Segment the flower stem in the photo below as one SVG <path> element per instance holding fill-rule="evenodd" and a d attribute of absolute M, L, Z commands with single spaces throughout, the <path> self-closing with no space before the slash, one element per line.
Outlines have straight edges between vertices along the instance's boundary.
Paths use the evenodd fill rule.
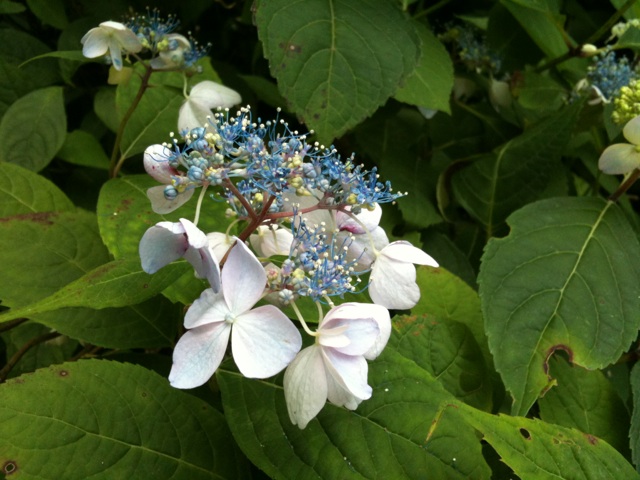
<path fill-rule="evenodd" d="M 625 178 L 617 190 L 613 194 L 609 196 L 609 201 L 616 202 L 640 177 L 640 169 L 636 168 Z"/>
<path fill-rule="evenodd" d="M 206 191 L 208 186 L 207 184 L 203 184 L 200 195 L 199 196 L 197 202 L 195 214 L 193 224 L 197 226 L 199 219 L 201 209 L 201 205 Z"/>
<path fill-rule="evenodd" d="M 310 330 L 310 329 L 306 323 L 300 311 L 295 302 L 296 301 L 291 301 L 290 305 L 296 314 L 297 317 L 306 333 L 310 335 L 311 336 L 316 337 L 319 335 L 318 332 L 314 332 Z"/>
<path fill-rule="evenodd" d="M 110 178 L 115 178 L 117 175 L 125 159 L 123 156 L 119 158 L 120 146 L 126 125 L 130 119 L 141 100 L 145 92 L 149 85 L 149 79 L 154 70 L 149 66 L 145 66 L 145 72 L 142 78 L 140 86 L 134 99 L 122 119 L 119 126 L 114 144 L 110 161 L 109 172 Z"/>

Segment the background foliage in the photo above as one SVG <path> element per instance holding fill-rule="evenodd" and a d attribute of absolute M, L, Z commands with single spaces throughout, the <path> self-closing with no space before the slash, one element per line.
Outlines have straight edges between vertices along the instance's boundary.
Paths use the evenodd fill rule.
<path fill-rule="evenodd" d="M 633 27 L 618 39 L 609 36 L 615 22 L 640 18 L 640 3 L 635 0 L 467 0 L 267 0 L 239 2 L 152 2 L 163 14 L 174 13 L 209 52 L 190 81 L 217 80 L 238 91 L 257 117 L 272 118 L 279 106 L 285 119 L 314 131 L 317 140 L 374 167 L 407 196 L 386 211 L 382 224 L 393 236 L 409 239 L 437 259 L 442 268 L 419 267 L 420 301 L 412 311 L 395 312 L 393 335 L 384 353 L 370 365 L 369 382 L 375 393 L 354 412 L 328 404 L 304 431 L 290 424 L 284 400 L 281 375 L 260 383 L 241 376 L 229 359 L 207 386 L 191 391 L 173 390 L 166 381 L 173 347 L 180 335 L 184 309 L 205 287 L 181 261 L 150 277 L 140 269 L 137 243 L 146 229 L 157 222 L 193 216 L 193 205 L 166 216 L 152 213 L 145 191 L 156 183 L 143 173 L 141 153 L 148 145 L 168 140 L 183 99 L 181 74 L 158 72 L 124 130 L 119 150 L 112 152 L 117 130 L 140 86 L 140 72 L 115 80 L 101 59 L 87 60 L 80 53 L 80 37 L 101 22 L 144 11 L 149 2 L 126 1 L 0 0 L 0 260 L 3 276 L 0 286 L 0 347 L 5 358 L 0 378 L 0 471 L 8 478 L 426 478 L 636 478 L 640 460 L 640 375 L 637 364 L 637 339 L 640 326 L 640 256 L 637 187 L 614 194 L 622 179 L 600 174 L 596 163 L 604 147 L 621 140 L 621 126 L 611 122 L 612 104 L 594 104 L 590 91 L 576 90 L 594 62 L 581 49 L 585 43 L 611 47 L 635 65 L 640 47 L 640 29 Z M 206 203 L 200 228 L 222 232 L 228 225 L 222 205 Z M 124 160 L 119 177 L 109 179 L 109 158 Z"/>

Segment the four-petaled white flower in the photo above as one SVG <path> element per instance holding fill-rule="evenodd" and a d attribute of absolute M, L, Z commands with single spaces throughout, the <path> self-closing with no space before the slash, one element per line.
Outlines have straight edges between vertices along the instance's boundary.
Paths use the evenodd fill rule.
<path fill-rule="evenodd" d="M 212 116 L 212 109 L 221 108 L 229 108 L 241 102 L 241 96 L 234 90 L 212 81 L 202 81 L 193 87 L 188 97 L 180 108 L 178 122 L 178 128 L 180 132 L 187 131 L 195 128 L 204 127 L 208 125 L 207 117 Z"/>
<path fill-rule="evenodd" d="M 136 53 L 142 50 L 143 46 L 138 38 L 133 31 L 121 23 L 112 21 L 101 22 L 99 26 L 90 30 L 82 37 L 81 42 L 83 45 L 83 55 L 88 58 L 95 58 L 104 55 L 108 51 L 115 69 L 122 70 L 122 52 Z"/>
<path fill-rule="evenodd" d="M 160 222 L 146 231 L 139 244 L 139 252 L 143 270 L 147 273 L 152 274 L 173 261 L 183 257 L 192 264 L 199 278 L 207 278 L 212 288 L 216 292 L 220 290 L 220 271 L 217 261 L 212 254 L 207 236 L 190 221 L 185 219 L 180 219 L 179 223 L 165 222 Z"/>
<path fill-rule="evenodd" d="M 384 307 L 372 304 L 346 303 L 331 309 L 320 323 L 317 332 L 316 343 L 300 352 L 286 370 L 284 378 L 284 390 L 288 412 L 292 423 L 303 429 L 322 409 L 327 399 L 333 404 L 355 410 L 360 402 L 371 397 L 372 389 L 367 383 L 368 365 L 366 360 L 376 358 L 384 348 L 390 336 L 391 324 L 389 313 Z"/>
<path fill-rule="evenodd" d="M 389 309 L 397 309 L 401 310 L 413 308 L 420 298 L 420 290 L 416 282 L 416 270 L 413 264 L 428 265 L 438 268 L 438 263 L 430 256 L 421 250 L 413 246 L 408 241 L 395 241 L 376 253 L 376 258 L 372 266 L 370 278 L 369 293 L 371 298 L 375 304 L 381 305 Z"/>
<path fill-rule="evenodd" d="M 598 166 L 605 174 L 625 174 L 630 172 L 636 168 L 640 167 L 640 116 L 637 116 L 628 122 L 623 129 L 623 135 L 630 143 L 613 144 L 604 150 L 600 157 Z"/>
<path fill-rule="evenodd" d="M 251 378 L 265 378 L 275 375 L 289 364 L 301 347 L 301 335 L 290 320 L 275 306 L 267 305 L 251 309 L 262 296 L 266 285 L 266 274 L 257 257 L 239 240 L 229 253 L 221 275 L 222 290 L 216 294 L 209 288 L 192 304 L 186 314 L 184 324 L 188 331 L 181 337 L 174 350 L 173 366 L 168 379 L 175 388 L 193 388 L 203 384 L 213 375 L 221 362 L 231 336 L 232 355 L 242 375 Z"/>

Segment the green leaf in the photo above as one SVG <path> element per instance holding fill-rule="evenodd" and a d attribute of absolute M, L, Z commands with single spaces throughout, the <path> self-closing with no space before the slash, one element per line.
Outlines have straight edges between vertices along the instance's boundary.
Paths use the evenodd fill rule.
<path fill-rule="evenodd" d="M 68 23 L 67 16 L 65 10 L 65 3 L 61 0 L 27 0 L 27 4 L 32 13 L 45 25 L 50 25 L 60 30 L 65 28 Z"/>
<path fill-rule="evenodd" d="M 286 108 L 286 102 L 279 92 L 276 84 L 269 80 L 263 77 L 255 75 L 240 75 L 240 77 L 256 95 L 259 99 L 274 108 Z"/>
<path fill-rule="evenodd" d="M 545 423 L 539 420 L 501 415 L 495 416 L 466 407 L 461 413 L 467 421 L 481 432 L 484 438 L 497 452 L 505 463 L 522 479 L 636 479 L 640 478 L 631 465 L 613 448 L 605 442 L 593 436 L 579 431 Z"/>
<path fill-rule="evenodd" d="M 109 166 L 109 159 L 97 138 L 89 133 L 81 130 L 75 130 L 68 133 L 64 143 L 57 155 L 60 158 L 70 163 L 100 169 L 107 170 Z"/>
<path fill-rule="evenodd" d="M 95 61 L 94 59 L 90 59 L 84 56 L 81 50 L 72 50 L 68 51 L 58 51 L 48 52 L 31 58 L 22 63 L 20 66 L 21 67 L 25 66 L 33 61 L 49 58 L 58 58 L 67 60 L 71 60 L 79 62 L 86 62 Z"/>
<path fill-rule="evenodd" d="M 532 110 L 539 114 L 548 114 L 557 110 L 564 105 L 564 99 L 566 95 L 566 91 L 563 86 L 550 77 L 532 72 L 523 72 L 521 81 L 518 85 L 514 92 L 516 98 L 519 105 L 525 109 Z"/>
<path fill-rule="evenodd" d="M 174 346 L 178 328 L 182 321 L 183 314 L 181 306 L 172 304 L 169 300 L 161 296 L 156 296 L 144 302 L 120 308 L 106 308 L 99 310 L 88 308 L 64 308 L 49 312 L 33 315 L 32 320 L 77 340 L 102 347 L 120 349 L 169 347 Z"/>
<path fill-rule="evenodd" d="M 94 98 L 94 110 L 99 119 L 111 130 L 116 133 L 120 122 L 116 106 L 116 89 L 112 87 L 104 87 L 99 89 Z"/>
<path fill-rule="evenodd" d="M 558 382 L 558 386 L 550 390 L 538 402 L 540 410 L 540 418 L 545 421 L 567 427 L 574 428 L 603 439 L 623 454 L 628 455 L 629 451 L 628 437 L 630 420 L 625 405 L 609 380 L 599 371 L 589 371 L 576 366 L 570 366 L 567 362 L 560 358 L 553 357 L 550 362 L 551 372 Z"/>
<path fill-rule="evenodd" d="M 572 106 L 561 110 L 502 146 L 494 153 L 482 157 L 452 176 L 452 186 L 455 196 L 466 210 L 486 227 L 488 237 L 500 231 L 504 221 L 509 214 L 530 202 L 540 198 L 541 194 L 551 181 L 551 172 L 559 163 L 561 155 L 571 137 L 571 131 L 581 107 L 580 102 Z"/>
<path fill-rule="evenodd" d="M 636 50 L 640 49 L 640 28 L 629 26 L 625 33 L 621 36 L 612 48 L 617 49 L 622 49 L 627 48 Z"/>
<path fill-rule="evenodd" d="M 181 218 L 194 218 L 195 214 L 196 200 L 195 196 L 186 204 L 173 213 L 162 215 L 156 214 L 151 209 L 151 204 L 146 195 L 147 188 L 159 185 L 156 181 L 147 175 L 133 175 L 122 178 L 110 180 L 102 187 L 98 202 L 98 222 L 104 243 L 115 258 L 124 258 L 138 256 L 138 248 L 139 242 L 146 230 L 157 223 L 163 221 L 177 222 Z M 206 233 L 226 231 L 227 225 L 224 213 L 227 203 L 205 199 L 203 205 L 198 227 Z M 181 279 L 166 294 L 170 299 L 187 304 L 191 303 L 206 286 L 203 282 L 195 278 L 192 271 L 187 271 Z"/>
<path fill-rule="evenodd" d="M 13 14 L 20 13 L 26 10 L 26 8 L 23 4 L 9 0 L 0 0 L 0 14 Z"/>
<path fill-rule="evenodd" d="M 418 365 L 441 383 L 443 387 L 457 398 L 481 410 L 490 410 L 492 402 L 492 388 L 490 378 L 480 348 L 468 328 L 464 324 L 449 320 L 443 320 L 432 315 L 414 316 L 394 317 L 395 333 L 387 347 L 402 352 L 403 356 L 413 359 Z"/>
<path fill-rule="evenodd" d="M 36 64 L 31 64 L 21 68 L 20 64 L 33 57 L 50 51 L 48 46 L 36 38 L 26 33 L 16 29 L 2 28 L 0 32 L 0 116 L 4 115 L 8 107 L 19 98 L 32 91 L 53 84 L 59 80 L 57 62 L 53 59 L 45 60 Z"/>
<path fill-rule="evenodd" d="M 49 87 L 29 93 L 11 105 L 0 123 L 0 136 L 3 140 L 0 144 L 0 161 L 15 163 L 34 171 L 38 171 L 45 167 L 53 158 L 64 142 L 66 131 L 66 116 L 63 99 L 63 92 L 61 87 Z"/>
<path fill-rule="evenodd" d="M 564 32 L 564 25 L 565 17 L 559 14 L 559 2 L 556 0 L 500 0 L 502 4 L 506 7 L 528 33 L 532 39 L 547 56 L 553 58 L 564 54 L 568 52 L 567 40 L 569 35 Z"/>
<path fill-rule="evenodd" d="M 449 97 L 453 86 L 453 65 L 449 54 L 437 38 L 422 24 L 416 22 L 416 28 L 421 41 L 421 54 L 420 59 L 413 72 L 395 94 L 395 98 L 399 101 L 431 109 L 439 110 L 450 113 Z"/>
<path fill-rule="evenodd" d="M 93 478 L 130 478 L 139 474 L 146 478 L 230 479 L 248 478 L 247 462 L 230 439 L 230 434 L 222 415 L 206 403 L 184 392 L 171 388 L 165 378 L 141 367 L 109 361 L 85 360 L 40 370 L 33 374 L 9 381 L 0 386 L 0 421 L 3 426 L 0 436 L 0 463 L 5 467 L 11 463 L 22 478 L 63 478 L 71 480 Z"/>
<path fill-rule="evenodd" d="M 0 235 L 0 262 L 3 266 L 3 280 L 0 284 L 0 296 L 4 306 L 18 307 L 28 305 L 54 293 L 61 287 L 75 280 L 91 270 L 109 261 L 108 253 L 101 240 L 98 232 L 95 215 L 81 210 L 65 212 L 49 212 L 24 214 L 1 219 L 3 235 Z"/>
<path fill-rule="evenodd" d="M 631 425 L 629 435 L 633 461 L 637 468 L 640 464 L 640 364 L 636 363 L 631 371 L 630 380 L 632 392 L 633 404 L 633 411 L 631 419 Z"/>
<path fill-rule="evenodd" d="M 75 209 L 73 204 L 60 189 L 44 177 L 19 166 L 9 163 L 0 163 L 0 175 L 4 180 L 0 186 L 0 218 L 20 214 L 51 211 L 67 211 Z"/>
<path fill-rule="evenodd" d="M 480 301 L 477 293 L 462 280 L 445 269 L 422 266 L 418 266 L 416 280 L 421 292 L 420 300 L 412 310 L 412 314 L 421 315 L 431 315 L 444 320 L 450 320 L 464 324 L 473 335 L 482 352 L 486 365 L 491 366 L 493 362 L 489 350 L 485 333 Z"/>
<path fill-rule="evenodd" d="M 513 414 L 525 414 L 538 397 L 556 383 L 548 374 L 548 359 L 558 350 L 566 351 L 573 363 L 589 369 L 601 368 L 617 360 L 635 338 L 640 324 L 640 300 L 636 289 L 640 281 L 640 245 L 624 214 L 615 204 L 593 197 L 545 199 L 524 207 L 508 217 L 511 233 L 506 238 L 490 240 L 485 250 L 478 280 L 486 329 L 495 365 L 514 401 L 512 408 Z"/>
<path fill-rule="evenodd" d="M 97 309 L 134 305 L 142 302 L 158 294 L 191 268 L 186 262 L 170 264 L 151 276 L 142 270 L 139 258 L 135 258 L 116 260 L 100 266 L 51 295 L 33 304 L 16 309 L 0 314 L 0 322 L 23 317 L 30 317 L 34 315 L 67 307 L 86 307 Z"/>
<path fill-rule="evenodd" d="M 281 386 L 247 379 L 236 373 L 219 370 L 216 376 L 221 389 L 225 414 L 235 439 L 252 462 L 272 478 L 328 478 L 351 479 L 380 478 L 380 471 L 389 479 L 423 479 L 426 471 L 434 478 L 450 479 L 489 478 L 491 473 L 482 456 L 480 446 L 474 431 L 463 422 L 457 413 L 457 401 L 426 371 L 392 347 L 387 347 L 381 357 L 369 365 L 369 383 L 374 390 L 371 399 L 362 402 L 355 413 L 328 403 L 316 418 L 303 431 L 290 423 Z"/>
<path fill-rule="evenodd" d="M 308 0 L 304 2 L 304 14 L 301 14 L 301 4 L 283 0 L 260 1 L 255 16 L 265 56 L 269 61 L 272 75 L 277 78 L 280 91 L 299 118 L 318 134 L 320 141 L 329 144 L 333 138 L 339 137 L 370 115 L 396 91 L 399 83 L 414 70 L 418 53 L 413 25 L 393 3 L 386 0 Z"/>
<path fill-rule="evenodd" d="M 129 120 L 122 136 L 121 151 L 121 157 L 127 158 L 144 151 L 149 145 L 164 142 L 169 138 L 169 134 L 177 129 L 178 114 L 179 108 L 184 101 L 184 97 L 179 89 L 164 86 L 152 75 L 150 82 L 150 88 L 147 88 L 140 102 Z M 128 82 L 120 83 L 116 90 L 116 107 L 121 120 L 132 104 L 140 88 L 143 79 L 134 71 Z"/>

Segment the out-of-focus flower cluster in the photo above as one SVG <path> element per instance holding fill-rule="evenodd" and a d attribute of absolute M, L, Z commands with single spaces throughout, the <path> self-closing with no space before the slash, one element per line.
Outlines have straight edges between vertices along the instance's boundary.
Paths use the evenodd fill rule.
<path fill-rule="evenodd" d="M 109 21 L 101 23 L 98 27 L 92 29 L 82 38 L 83 50 L 84 55 L 89 58 L 101 57 L 109 52 L 107 57 L 118 71 L 123 68 L 122 55 L 135 54 L 148 52 L 151 58 L 150 63 L 151 67 L 157 70 L 184 70 L 192 68 L 199 59 L 205 56 L 210 45 L 200 46 L 192 37 L 188 38 L 173 31 L 181 24 L 175 16 L 161 17 L 157 10 L 153 10 L 144 15 L 137 15 L 132 17 L 124 23 Z"/>

